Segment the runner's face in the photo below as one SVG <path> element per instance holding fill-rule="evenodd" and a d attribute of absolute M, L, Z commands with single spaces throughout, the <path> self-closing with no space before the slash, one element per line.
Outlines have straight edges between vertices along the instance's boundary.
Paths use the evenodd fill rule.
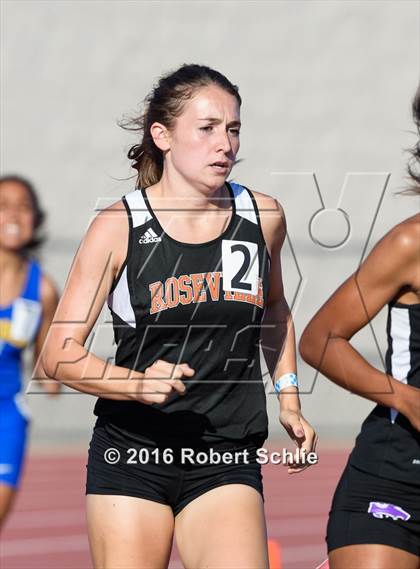
<path fill-rule="evenodd" d="M 0 247 L 8 250 L 17 252 L 31 240 L 33 235 L 34 221 L 34 212 L 31 198 L 27 189 L 21 184 L 17 182 L 2 182 L 0 185 Z"/>
<path fill-rule="evenodd" d="M 199 89 L 191 99 L 186 102 L 182 114 L 176 120 L 175 125 L 170 134 L 170 149 L 168 158 L 178 173 L 191 183 L 206 190 L 214 191 L 222 186 L 229 175 L 234 164 L 239 147 L 240 111 L 238 102 L 235 97 L 219 87 L 213 85 Z"/>

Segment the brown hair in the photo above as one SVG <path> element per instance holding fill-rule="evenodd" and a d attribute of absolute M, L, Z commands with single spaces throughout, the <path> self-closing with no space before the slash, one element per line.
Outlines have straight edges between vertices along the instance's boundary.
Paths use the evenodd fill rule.
<path fill-rule="evenodd" d="M 420 195 L 420 86 L 419 86 L 412 103 L 412 112 L 413 118 L 417 131 L 417 141 L 413 148 L 410 150 L 411 156 L 407 167 L 408 173 L 413 183 L 412 186 L 405 192 L 411 194 Z"/>
<path fill-rule="evenodd" d="M 155 122 L 160 122 L 169 129 L 173 128 L 176 118 L 181 115 L 185 102 L 190 99 L 198 88 L 214 85 L 218 86 L 234 96 L 241 106 L 241 99 L 237 86 L 233 85 L 223 74 L 206 66 L 193 64 L 184 64 L 177 70 L 161 77 L 156 85 L 145 99 L 143 112 L 140 116 L 131 118 L 120 123 L 123 128 L 141 134 L 141 142 L 132 146 L 129 150 L 127 156 L 132 161 L 132 167 L 138 171 L 136 187 L 147 187 L 156 183 L 160 180 L 163 172 L 163 153 L 154 143 L 150 133 L 150 127 Z"/>

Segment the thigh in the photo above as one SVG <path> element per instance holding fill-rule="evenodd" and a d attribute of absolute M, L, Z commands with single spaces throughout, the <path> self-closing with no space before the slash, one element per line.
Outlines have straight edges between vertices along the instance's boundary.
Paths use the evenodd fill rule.
<path fill-rule="evenodd" d="M 267 537 L 262 496 L 256 489 L 243 484 L 227 484 L 208 491 L 190 502 L 176 517 L 175 532 L 179 553 L 186 569 L 210 568 L 215 569 L 264 569 L 268 568 Z"/>
<path fill-rule="evenodd" d="M 420 569 L 420 557 L 407 551 L 386 545 L 372 544 L 361 544 L 342 547 L 329 552 L 329 561 L 330 569 L 353 569 L 356 567 L 362 569 Z"/>
<path fill-rule="evenodd" d="M 168 566 L 172 542 L 174 519 L 172 511 L 169 506 L 148 500 L 129 496 L 120 496 L 87 494 L 87 513 L 88 533 L 94 569 L 162 569 Z"/>

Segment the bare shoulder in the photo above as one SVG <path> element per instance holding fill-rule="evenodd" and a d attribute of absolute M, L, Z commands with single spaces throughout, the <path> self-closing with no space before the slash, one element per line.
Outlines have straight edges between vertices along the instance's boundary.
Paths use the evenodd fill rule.
<path fill-rule="evenodd" d="M 128 223 L 128 218 L 126 210 L 122 200 L 121 199 L 100 211 L 93 219 L 89 228 L 89 232 L 97 233 L 105 230 L 113 232 L 111 234 L 127 231 Z"/>
<path fill-rule="evenodd" d="M 273 197 L 263 193 L 252 190 L 252 193 L 255 199 L 259 211 L 262 231 L 270 253 L 271 255 L 274 248 L 277 247 L 281 248 L 286 234 L 286 223 L 284 211 L 280 203 Z"/>
<path fill-rule="evenodd" d="M 280 203 L 273 197 L 263 193 L 251 190 L 254 197 L 256 201 L 261 217 L 265 217 L 277 220 L 277 222 L 281 222 L 284 218 L 284 211 Z"/>
<path fill-rule="evenodd" d="M 105 263 L 111 262 L 112 271 L 115 276 L 124 262 L 127 254 L 129 231 L 129 224 L 127 212 L 122 199 L 116 202 L 102 210 L 94 216 L 84 237 L 75 258 L 82 262 L 84 268 L 94 269 L 96 267 L 103 267 Z"/>
<path fill-rule="evenodd" d="M 420 214 L 416 214 L 400 223 L 390 232 L 394 234 L 394 238 L 397 242 L 399 246 L 409 252 L 414 252 L 418 253 L 420 242 Z"/>
<path fill-rule="evenodd" d="M 416 214 L 393 227 L 382 239 L 379 243 L 384 253 L 387 249 L 388 253 L 392 253 L 402 261 L 406 262 L 410 260 L 419 260 L 420 240 L 420 214 Z"/>
<path fill-rule="evenodd" d="M 358 284 L 366 289 L 372 288 L 377 293 L 382 288 L 387 291 L 386 301 L 410 293 L 418 294 L 420 290 L 420 257 L 419 253 L 420 237 L 420 215 L 416 215 L 403 221 L 392 228 L 373 248 L 365 260 L 356 272 Z"/>

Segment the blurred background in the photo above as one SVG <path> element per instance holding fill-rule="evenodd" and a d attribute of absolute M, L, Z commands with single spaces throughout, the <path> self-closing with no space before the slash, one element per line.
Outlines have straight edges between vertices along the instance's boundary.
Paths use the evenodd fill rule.
<path fill-rule="evenodd" d="M 407 150 L 416 140 L 409 106 L 417 86 L 419 65 L 419 3 L 414 1 L 123 1 L 76 1 L 3 0 L 1 7 L 1 172 L 25 175 L 36 184 L 48 215 L 48 240 L 42 252 L 43 265 L 62 291 L 76 249 L 98 205 L 116 200 L 134 188 L 135 179 L 125 152 L 137 139 L 116 125 L 122 117 L 139 111 L 143 99 L 159 76 L 183 63 L 202 63 L 218 69 L 239 87 L 243 101 L 240 161 L 232 173 L 232 180 L 276 197 L 286 210 L 289 238 L 283 250 L 283 272 L 287 297 L 293 309 L 298 337 L 315 311 L 360 262 L 373 245 L 390 228 L 419 209 L 417 198 L 397 195 L 406 185 Z M 372 405 L 337 388 L 299 361 L 299 371 L 304 413 L 317 429 L 326 445 L 348 446 Z M 56 400 L 35 393 L 27 396 L 33 415 L 31 439 L 32 453 L 56 446 L 86 450 L 93 424 L 93 396 L 68 393 Z M 384 367 L 386 313 L 384 309 L 367 329 L 355 337 L 354 343 L 374 366 Z M 113 352 L 111 329 L 106 324 L 94 343 L 96 353 L 109 358 Z M 272 440 L 280 436 L 275 396 L 268 396 Z"/>

